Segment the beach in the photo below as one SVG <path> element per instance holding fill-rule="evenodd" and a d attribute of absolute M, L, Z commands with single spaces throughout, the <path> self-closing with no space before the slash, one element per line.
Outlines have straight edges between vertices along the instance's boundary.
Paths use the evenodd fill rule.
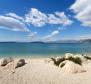
<path fill-rule="evenodd" d="M 91 84 L 91 0 L 0 0 L 0 84 Z"/>
<path fill-rule="evenodd" d="M 50 63 L 46 62 L 50 59 L 48 58 L 24 58 L 26 63 L 24 66 L 17 68 L 15 68 L 15 67 L 17 63 L 20 58 L 14 58 L 14 61 L 13 61 L 9 63 L 5 66 L 0 66 L 0 84 L 90 84 L 91 82 L 91 61 L 89 60 L 83 63 L 84 64 L 80 67 L 85 70 L 83 72 L 71 73 L 69 70 L 70 67 L 68 67 L 66 71 L 66 68 L 65 70 L 58 67 L 53 64 L 52 62 Z M 0 61 L 1 63 L 1 58 Z"/>

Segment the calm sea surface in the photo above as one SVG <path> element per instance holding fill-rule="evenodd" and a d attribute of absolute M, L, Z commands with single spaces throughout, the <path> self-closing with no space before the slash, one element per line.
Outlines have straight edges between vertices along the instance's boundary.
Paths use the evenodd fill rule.
<path fill-rule="evenodd" d="M 0 57 L 4 57 L 9 56 L 14 57 L 18 57 L 22 56 L 27 57 L 44 57 L 57 56 L 61 56 L 65 54 L 66 53 L 81 54 L 89 54 L 87 55 L 91 54 L 91 43 L 59 43 L 61 44 L 57 43 L 0 43 Z"/>

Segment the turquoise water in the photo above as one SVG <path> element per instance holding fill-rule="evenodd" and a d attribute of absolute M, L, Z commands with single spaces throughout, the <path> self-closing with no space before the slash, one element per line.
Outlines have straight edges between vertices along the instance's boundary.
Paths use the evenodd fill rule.
<path fill-rule="evenodd" d="M 69 52 L 75 54 L 91 54 L 91 44 L 89 43 L 59 43 L 61 44 L 57 43 L 59 44 L 55 43 L 0 43 L 0 57 L 9 56 L 14 57 L 18 57 L 22 56 L 27 57 L 31 56 L 34 57 L 45 57 L 56 56 L 60 56 L 64 55 L 64 54 Z"/>

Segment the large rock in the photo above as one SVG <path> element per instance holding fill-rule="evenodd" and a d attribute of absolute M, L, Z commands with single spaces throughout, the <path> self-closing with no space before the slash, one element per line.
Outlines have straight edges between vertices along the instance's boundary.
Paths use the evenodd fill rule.
<path fill-rule="evenodd" d="M 62 62 L 59 64 L 60 69 L 61 68 L 63 68 L 66 64 L 68 61 L 69 60 L 66 60 Z"/>
<path fill-rule="evenodd" d="M 67 59 L 74 56 L 72 53 L 66 53 L 65 55 L 65 59 Z"/>
<path fill-rule="evenodd" d="M 74 55 L 74 58 L 80 58 L 82 62 L 82 63 L 86 61 L 86 59 L 83 55 L 79 54 Z"/>
<path fill-rule="evenodd" d="M 26 64 L 24 59 L 20 59 L 17 63 L 16 67 L 15 68 L 21 67 L 25 65 Z"/>
<path fill-rule="evenodd" d="M 9 57 L 10 58 L 3 58 L 1 61 L 1 66 L 4 66 L 13 61 L 13 58 Z"/>
<path fill-rule="evenodd" d="M 62 72 L 66 73 L 70 73 L 68 74 L 73 73 L 79 73 L 86 72 L 86 70 L 81 66 L 71 61 L 67 60 L 65 63 L 64 61 L 65 65 L 61 68 Z"/>
<path fill-rule="evenodd" d="M 54 58 L 55 57 L 51 58 L 50 58 L 52 62 L 53 63 L 57 66 L 60 66 L 58 65 L 66 59 L 63 57 L 58 57 Z"/>

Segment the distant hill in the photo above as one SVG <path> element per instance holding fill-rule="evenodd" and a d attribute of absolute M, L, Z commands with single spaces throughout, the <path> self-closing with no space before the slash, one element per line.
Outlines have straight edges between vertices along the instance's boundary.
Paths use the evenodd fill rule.
<path fill-rule="evenodd" d="M 81 41 L 84 43 L 91 43 L 91 39 L 85 39 Z"/>
<path fill-rule="evenodd" d="M 41 44 L 46 43 L 91 43 L 91 39 L 81 39 L 79 40 L 64 40 L 52 41 L 43 42 L 41 41 L 27 42 L 0 42 L 1 43 L 43 43 Z"/>

